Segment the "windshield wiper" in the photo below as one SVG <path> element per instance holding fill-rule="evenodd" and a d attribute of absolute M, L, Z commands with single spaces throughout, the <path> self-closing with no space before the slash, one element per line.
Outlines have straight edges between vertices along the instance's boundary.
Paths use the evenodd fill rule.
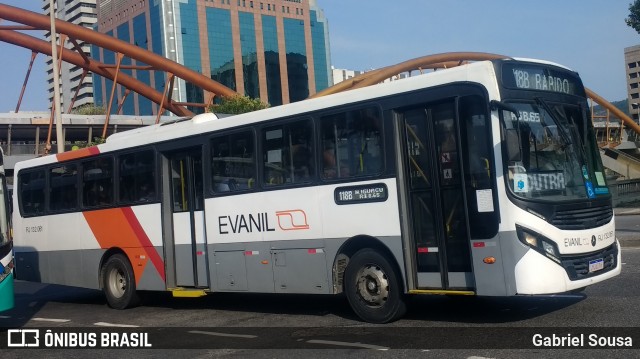
<path fill-rule="evenodd" d="M 557 117 L 554 116 L 553 111 L 550 107 L 545 101 L 536 96 L 535 101 L 544 108 L 554 122 L 557 128 L 558 128 L 558 132 L 564 141 L 565 143 L 560 147 L 564 150 L 565 148 L 573 143 L 571 139 L 572 137 L 568 132 L 567 134 L 565 127 L 558 121 Z"/>

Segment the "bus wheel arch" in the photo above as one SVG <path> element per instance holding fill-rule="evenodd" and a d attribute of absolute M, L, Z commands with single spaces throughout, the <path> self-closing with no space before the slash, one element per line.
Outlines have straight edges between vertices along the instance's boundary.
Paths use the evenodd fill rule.
<path fill-rule="evenodd" d="M 117 248 L 112 248 L 104 254 L 100 264 L 99 277 L 100 287 L 103 291 L 110 307 L 116 309 L 125 309 L 139 305 L 140 299 L 136 289 L 136 285 L 135 274 L 132 266 L 126 254 L 121 250 Z"/>
<path fill-rule="evenodd" d="M 399 319 L 406 311 L 406 307 L 404 295 L 405 288 L 403 279 L 397 262 L 388 248 L 376 238 L 365 236 L 359 236 L 351 239 L 344 244 L 336 258 L 333 269 L 335 288 L 345 293 L 350 304 L 355 313 L 363 320 L 373 323 L 386 323 Z"/>

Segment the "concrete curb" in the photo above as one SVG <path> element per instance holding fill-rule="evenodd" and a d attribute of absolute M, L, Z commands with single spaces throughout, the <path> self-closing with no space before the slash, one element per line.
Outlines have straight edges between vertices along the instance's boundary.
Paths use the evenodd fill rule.
<path fill-rule="evenodd" d="M 640 208 L 614 208 L 614 213 L 616 216 L 633 215 L 640 215 Z"/>
<path fill-rule="evenodd" d="M 620 243 L 621 247 L 626 248 L 636 248 L 640 247 L 640 233 L 630 233 L 625 231 L 616 233 L 617 238 Z M 614 209 L 614 215 L 617 216 L 640 215 L 640 208 L 631 208 L 619 207 Z"/>
<path fill-rule="evenodd" d="M 617 237 L 621 247 L 624 248 L 636 248 L 640 247 L 640 238 L 636 237 L 628 237 L 622 236 L 624 237 Z"/>

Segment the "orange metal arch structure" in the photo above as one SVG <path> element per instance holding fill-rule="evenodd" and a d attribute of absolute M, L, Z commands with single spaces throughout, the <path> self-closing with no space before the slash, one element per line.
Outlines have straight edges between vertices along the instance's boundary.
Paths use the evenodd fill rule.
<path fill-rule="evenodd" d="M 193 115 L 185 106 L 202 106 L 206 104 L 182 104 L 171 100 L 170 95 L 164 94 L 139 81 L 132 77 L 118 71 L 123 66 L 107 64 L 89 58 L 81 50 L 76 41 L 79 40 L 114 52 L 119 59 L 126 56 L 149 66 L 128 66 L 140 70 L 148 70 L 163 71 L 167 73 L 167 84 L 176 76 L 210 93 L 224 97 L 234 96 L 239 93 L 201 74 L 186 67 L 147 50 L 112 37 L 80 26 L 56 19 L 55 25 L 58 33 L 68 36 L 74 45 L 77 52 L 62 48 L 61 59 L 109 79 L 147 98 L 160 106 L 159 114 L 166 109 L 180 116 Z M 31 36 L 20 33 L 14 30 L 50 30 L 50 17 L 44 15 L 0 3 L 0 18 L 27 26 L 0 26 L 0 40 L 46 54 L 51 56 L 51 47 L 49 43 Z"/>
<path fill-rule="evenodd" d="M 204 106 L 204 104 L 183 104 L 172 101 L 169 94 L 161 93 L 130 76 L 119 72 L 120 65 L 105 64 L 89 58 L 81 51 L 75 40 L 80 40 L 115 52 L 118 59 L 127 56 L 148 65 L 143 67 L 128 66 L 131 68 L 167 72 L 167 88 L 175 75 L 212 94 L 227 97 L 237 95 L 235 91 L 203 75 L 154 53 L 115 38 L 60 20 L 56 20 L 57 31 L 69 37 L 74 45 L 77 53 L 61 47 L 61 59 L 111 80 L 147 98 L 160 106 L 159 114 L 166 109 L 180 116 L 193 115 L 185 106 Z M 316 93 L 312 98 L 368 86 L 378 83 L 404 72 L 452 67 L 473 61 L 491 60 L 510 57 L 503 55 L 478 52 L 453 52 L 426 56 L 406 61 L 401 63 L 365 73 Z M 26 26 L 0 26 L 0 40 L 51 56 L 51 49 L 48 42 L 14 31 L 15 30 L 49 30 L 51 19 L 47 16 L 0 3 L 0 20 L 4 19 Z M 587 96 L 608 110 L 628 127 L 640 134 L 640 126 L 620 110 L 588 88 Z"/>
<path fill-rule="evenodd" d="M 376 84 L 399 74 L 416 70 L 437 69 L 452 67 L 467 63 L 471 61 L 478 61 L 511 58 L 507 56 L 496 54 L 476 52 L 452 52 L 426 56 L 410 60 L 394 65 L 361 74 L 351 79 L 344 81 L 315 94 L 312 98 L 319 97 L 340 92 L 364 87 Z M 640 126 L 628 116 L 599 95 L 587 88 L 586 90 L 587 96 L 595 102 L 611 112 L 615 116 L 619 118 L 625 125 L 640 135 Z"/>

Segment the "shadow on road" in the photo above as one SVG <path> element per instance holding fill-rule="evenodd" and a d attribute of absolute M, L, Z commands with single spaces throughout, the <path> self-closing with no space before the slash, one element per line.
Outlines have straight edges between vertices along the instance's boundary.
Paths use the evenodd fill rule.
<path fill-rule="evenodd" d="M 403 321 L 455 323 L 465 324 L 484 323 L 512 323 L 545 315 L 576 304 L 587 298 L 584 294 L 574 295 L 510 297 L 408 296 L 408 311 Z M 143 296 L 142 307 L 116 313 L 134 317 L 151 309 L 165 309 L 185 311 L 196 310 L 212 310 L 212 316 L 216 311 L 309 316 L 321 317 L 331 315 L 351 321 L 359 322 L 344 296 L 315 295 L 215 293 L 199 298 L 173 298 L 169 292 L 145 292 Z M 101 316 L 107 315 L 112 310 L 107 307 L 105 298 L 100 291 L 55 285 L 47 285 L 17 281 L 16 286 L 16 307 L 12 310 L 0 313 L 0 327 L 21 327 L 34 318 L 43 315 L 38 313 L 50 303 L 66 303 L 75 305 L 56 307 L 56 314 L 63 317 L 67 312 L 82 311 L 88 313 L 101 311 Z"/>

